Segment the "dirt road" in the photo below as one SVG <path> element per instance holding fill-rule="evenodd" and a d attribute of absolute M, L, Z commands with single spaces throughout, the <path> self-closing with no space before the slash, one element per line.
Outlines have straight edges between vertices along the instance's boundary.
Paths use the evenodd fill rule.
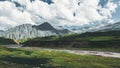
<path fill-rule="evenodd" d="M 82 50 L 74 50 L 60 49 L 54 49 L 46 48 L 32 47 L 21 47 L 24 45 L 11 44 L 13 45 L 4 45 L 5 47 L 10 48 L 24 48 L 30 50 L 42 50 L 55 51 L 66 52 L 80 55 L 95 55 L 107 57 L 120 58 L 120 53 L 110 52 L 94 51 Z"/>
<path fill-rule="evenodd" d="M 59 49 L 54 49 L 44 48 L 30 47 L 24 47 L 25 49 L 34 50 L 42 50 L 55 51 L 66 52 L 80 55 L 95 55 L 107 57 L 120 58 L 120 53 L 110 52 L 106 52 L 98 51 L 94 51 L 80 50 L 73 50 Z"/>

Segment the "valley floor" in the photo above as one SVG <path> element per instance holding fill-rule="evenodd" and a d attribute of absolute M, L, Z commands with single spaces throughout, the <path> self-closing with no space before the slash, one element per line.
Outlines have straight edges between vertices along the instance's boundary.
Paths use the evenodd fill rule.
<path fill-rule="evenodd" d="M 74 50 L 60 49 L 55 49 L 45 48 L 31 47 L 23 47 L 24 49 L 31 50 L 42 50 L 55 51 L 64 52 L 76 54 L 81 55 L 95 55 L 100 56 L 107 57 L 120 58 L 120 53 L 113 52 L 109 52 L 97 51 L 83 50 Z"/>
<path fill-rule="evenodd" d="M 108 57 L 104 57 L 96 55 L 96 56 L 84 54 L 78 55 L 78 54 L 83 52 L 81 51 L 75 50 L 77 51 L 69 50 L 61 50 L 49 49 L 33 48 L 28 47 L 22 48 L 17 48 L 19 49 L 13 48 L 8 48 L 0 47 L 0 68 L 120 68 L 120 59 L 119 57 L 115 58 Z M 91 51 L 90 54 L 94 54 L 96 52 Z M 106 54 L 115 54 L 113 53 L 109 53 L 109 52 L 107 53 L 106 51 Z M 119 53 L 115 53 L 119 55 L 118 56 L 120 55 Z M 76 54 L 73 54 L 74 53 Z"/>
<path fill-rule="evenodd" d="M 14 44 L 10 45 L 4 45 L 5 47 L 10 48 L 20 48 L 28 50 L 42 50 L 55 51 L 64 52 L 76 54 L 81 55 L 95 55 L 100 56 L 107 57 L 120 58 L 120 52 L 117 51 L 120 51 L 120 49 L 117 50 L 116 48 L 116 51 L 113 47 L 113 49 L 96 49 L 88 48 L 84 49 L 86 48 L 81 49 L 83 48 L 79 49 L 73 49 L 75 48 L 71 49 L 67 49 L 57 48 L 52 49 L 54 48 L 50 48 L 36 47 L 21 47 L 24 45 L 17 45 Z M 115 50 L 116 52 L 113 51 Z M 108 51 L 107 52 L 107 50 L 108 50 Z M 109 50 L 110 50 L 110 51 L 109 52 Z"/>

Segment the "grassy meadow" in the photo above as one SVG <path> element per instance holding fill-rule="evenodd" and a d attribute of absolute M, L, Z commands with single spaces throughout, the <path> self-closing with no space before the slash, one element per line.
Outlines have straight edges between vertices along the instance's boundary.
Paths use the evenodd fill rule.
<path fill-rule="evenodd" d="M 71 49 L 86 50 L 102 51 L 107 51 L 116 52 L 120 52 L 120 31 L 110 31 L 108 32 L 89 32 L 81 34 L 67 34 L 63 36 L 55 36 L 41 37 L 30 39 L 26 40 L 28 41 L 21 42 L 23 45 L 32 47 L 39 47 L 52 48 L 56 48 Z"/>
<path fill-rule="evenodd" d="M 21 49 L 10 49 L 2 47 L 0 49 L 0 68 L 120 68 L 120 59 L 116 58 L 110 58 L 98 56 L 94 56 L 82 55 L 77 55 L 64 52 L 51 51 L 43 50 L 27 50 L 23 48 Z"/>
<path fill-rule="evenodd" d="M 120 59 L 118 58 L 113 58 L 97 56 L 85 55 L 80 55 L 72 54 L 64 52 L 51 51 L 47 50 L 29 50 L 24 48 L 14 49 L 2 47 L 0 46 L 0 68 L 120 68 Z M 76 34 L 72 34 L 61 36 L 55 36 L 43 37 L 28 39 L 24 39 L 18 40 L 16 41 L 27 47 L 42 47 L 61 49 L 71 49 L 86 50 L 103 51 L 120 52 L 120 45 L 119 40 L 120 42 L 120 37 L 119 32 L 95 32 L 97 33 L 92 33 Z M 0 45 L 2 45 L 16 44 L 14 40 L 4 38 L 0 38 Z"/>

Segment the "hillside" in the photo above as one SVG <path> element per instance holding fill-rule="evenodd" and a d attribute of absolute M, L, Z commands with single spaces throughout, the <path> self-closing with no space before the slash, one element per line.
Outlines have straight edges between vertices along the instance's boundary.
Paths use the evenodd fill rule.
<path fill-rule="evenodd" d="M 17 44 L 11 39 L 0 37 L 0 45 L 6 45 L 13 44 Z"/>
<path fill-rule="evenodd" d="M 104 32 L 107 31 L 120 31 L 120 22 L 118 22 L 116 23 L 110 24 L 105 26 L 98 30 L 99 31 L 103 32 L 104 30 Z"/>
<path fill-rule="evenodd" d="M 24 46 L 39 47 L 57 47 L 61 48 L 59 47 L 64 48 L 119 48 L 120 46 L 120 42 L 119 44 L 120 38 L 120 36 L 119 31 L 111 31 L 107 32 L 91 32 L 80 34 L 76 34 L 61 36 L 55 36 L 43 37 L 31 39 L 23 43 Z"/>
<path fill-rule="evenodd" d="M 47 22 L 45 22 L 39 25 L 24 24 L 17 26 L 13 28 L 11 28 L 1 33 L 0 32 L 0 36 L 12 39 L 20 40 L 23 39 L 33 38 L 38 37 L 42 37 L 56 35 L 61 35 L 68 34 L 71 32 L 69 30 L 65 29 L 59 30 L 55 29 L 52 25 Z"/>
<path fill-rule="evenodd" d="M 0 37 L 2 37 L 4 32 L 3 30 L 0 30 Z"/>

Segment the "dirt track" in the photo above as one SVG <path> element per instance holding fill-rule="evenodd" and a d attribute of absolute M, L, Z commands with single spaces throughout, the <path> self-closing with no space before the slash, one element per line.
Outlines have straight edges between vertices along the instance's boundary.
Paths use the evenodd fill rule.
<path fill-rule="evenodd" d="M 80 55 L 78 54 L 85 55 L 95 55 L 107 57 L 120 58 L 120 53 L 110 52 L 106 52 L 98 51 L 94 51 L 80 50 L 73 50 L 59 49 L 54 49 L 44 48 L 30 47 L 24 47 L 25 49 L 34 50 L 44 50 L 55 51 L 66 52 L 76 54 Z"/>
<path fill-rule="evenodd" d="M 42 50 L 55 51 L 66 52 L 80 55 L 95 55 L 107 57 L 120 58 L 120 53 L 110 52 L 94 51 L 80 50 L 74 50 L 60 49 L 55 49 L 45 48 L 31 47 L 22 47 L 22 45 L 19 45 L 13 44 L 11 45 L 4 45 L 5 47 L 10 48 L 24 48 L 30 50 Z"/>

